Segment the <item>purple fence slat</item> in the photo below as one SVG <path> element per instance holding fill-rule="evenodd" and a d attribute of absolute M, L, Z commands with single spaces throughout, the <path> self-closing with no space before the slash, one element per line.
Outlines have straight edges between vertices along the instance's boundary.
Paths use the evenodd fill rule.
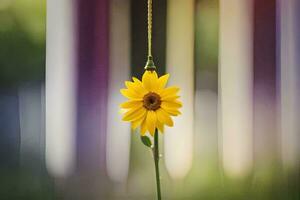
<path fill-rule="evenodd" d="M 254 123 L 255 159 L 264 162 L 271 161 L 277 153 L 277 129 L 276 125 L 277 121 L 276 99 L 277 94 L 276 87 L 276 71 L 277 73 L 276 64 L 276 0 L 267 0 L 265 1 L 255 0 L 254 15 Z"/>
<path fill-rule="evenodd" d="M 109 63 L 108 34 L 108 4 L 109 0 L 92 0 L 88 1 L 82 0 L 78 0 L 78 91 L 77 142 L 77 165 L 80 171 L 81 170 L 92 172 L 101 170 L 103 172 L 105 165 L 105 154 L 107 103 L 108 61 Z"/>

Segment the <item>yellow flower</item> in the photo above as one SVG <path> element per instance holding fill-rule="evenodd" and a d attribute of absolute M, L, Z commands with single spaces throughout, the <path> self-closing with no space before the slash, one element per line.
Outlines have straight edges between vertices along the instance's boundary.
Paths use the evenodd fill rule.
<path fill-rule="evenodd" d="M 158 128 L 163 134 L 164 130 L 164 125 L 172 127 L 173 123 L 171 116 L 176 116 L 180 114 L 179 108 L 182 107 L 182 103 L 178 100 L 179 96 L 177 94 L 180 88 L 176 87 L 169 87 L 165 88 L 167 82 L 170 74 L 167 74 L 158 78 L 156 71 L 145 71 L 141 81 L 133 76 L 133 81 L 126 81 L 125 84 L 127 88 L 125 89 L 121 89 L 120 91 L 123 95 L 129 99 L 127 102 L 121 104 L 120 107 L 126 110 L 122 120 L 131 122 L 132 129 L 136 129 L 137 127 L 141 126 L 141 135 L 143 135 L 148 131 L 153 136 L 156 128 Z"/>

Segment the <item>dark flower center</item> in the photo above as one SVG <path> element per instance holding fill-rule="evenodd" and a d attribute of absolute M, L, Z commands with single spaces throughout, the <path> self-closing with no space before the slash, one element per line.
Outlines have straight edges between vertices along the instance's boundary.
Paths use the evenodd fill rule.
<path fill-rule="evenodd" d="M 151 92 L 147 94 L 143 97 L 143 104 L 146 109 L 151 110 L 158 110 L 156 109 L 160 108 L 161 103 L 161 99 L 159 95 L 153 92 Z"/>

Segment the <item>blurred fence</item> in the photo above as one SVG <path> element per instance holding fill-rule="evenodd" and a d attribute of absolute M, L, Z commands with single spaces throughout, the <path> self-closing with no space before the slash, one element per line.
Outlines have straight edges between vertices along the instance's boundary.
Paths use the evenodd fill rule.
<path fill-rule="evenodd" d="M 46 2 L 29 0 L 17 1 L 1 0 L 0 8 L 0 199 L 153 199 L 155 194 L 152 155 L 140 142 L 138 132 L 132 134 L 128 124 L 121 122 L 118 105 L 123 99 L 119 93 L 124 81 L 132 75 L 140 78 L 145 64 L 147 43 L 146 0 L 54 0 Z M 182 87 L 181 96 L 184 104 L 183 115 L 176 120 L 175 127 L 166 131 L 162 141 L 162 178 L 163 196 L 167 199 L 290 199 L 300 199 L 299 181 L 300 127 L 298 120 L 300 116 L 300 61 L 298 55 L 300 51 L 300 30 L 298 26 L 300 3 L 296 0 L 185 0 L 154 0 L 153 27 L 153 52 L 159 74 L 171 73 L 171 83 Z"/>

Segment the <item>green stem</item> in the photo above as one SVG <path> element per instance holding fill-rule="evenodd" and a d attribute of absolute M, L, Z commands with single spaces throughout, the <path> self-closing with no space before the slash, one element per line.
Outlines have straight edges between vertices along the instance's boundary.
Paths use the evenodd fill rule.
<path fill-rule="evenodd" d="M 160 183 L 159 166 L 159 137 L 158 139 L 159 135 L 157 128 L 155 131 L 154 140 L 154 152 L 153 150 L 154 158 L 155 167 L 156 177 L 157 193 L 157 199 L 160 200 L 161 200 L 161 192 Z"/>

